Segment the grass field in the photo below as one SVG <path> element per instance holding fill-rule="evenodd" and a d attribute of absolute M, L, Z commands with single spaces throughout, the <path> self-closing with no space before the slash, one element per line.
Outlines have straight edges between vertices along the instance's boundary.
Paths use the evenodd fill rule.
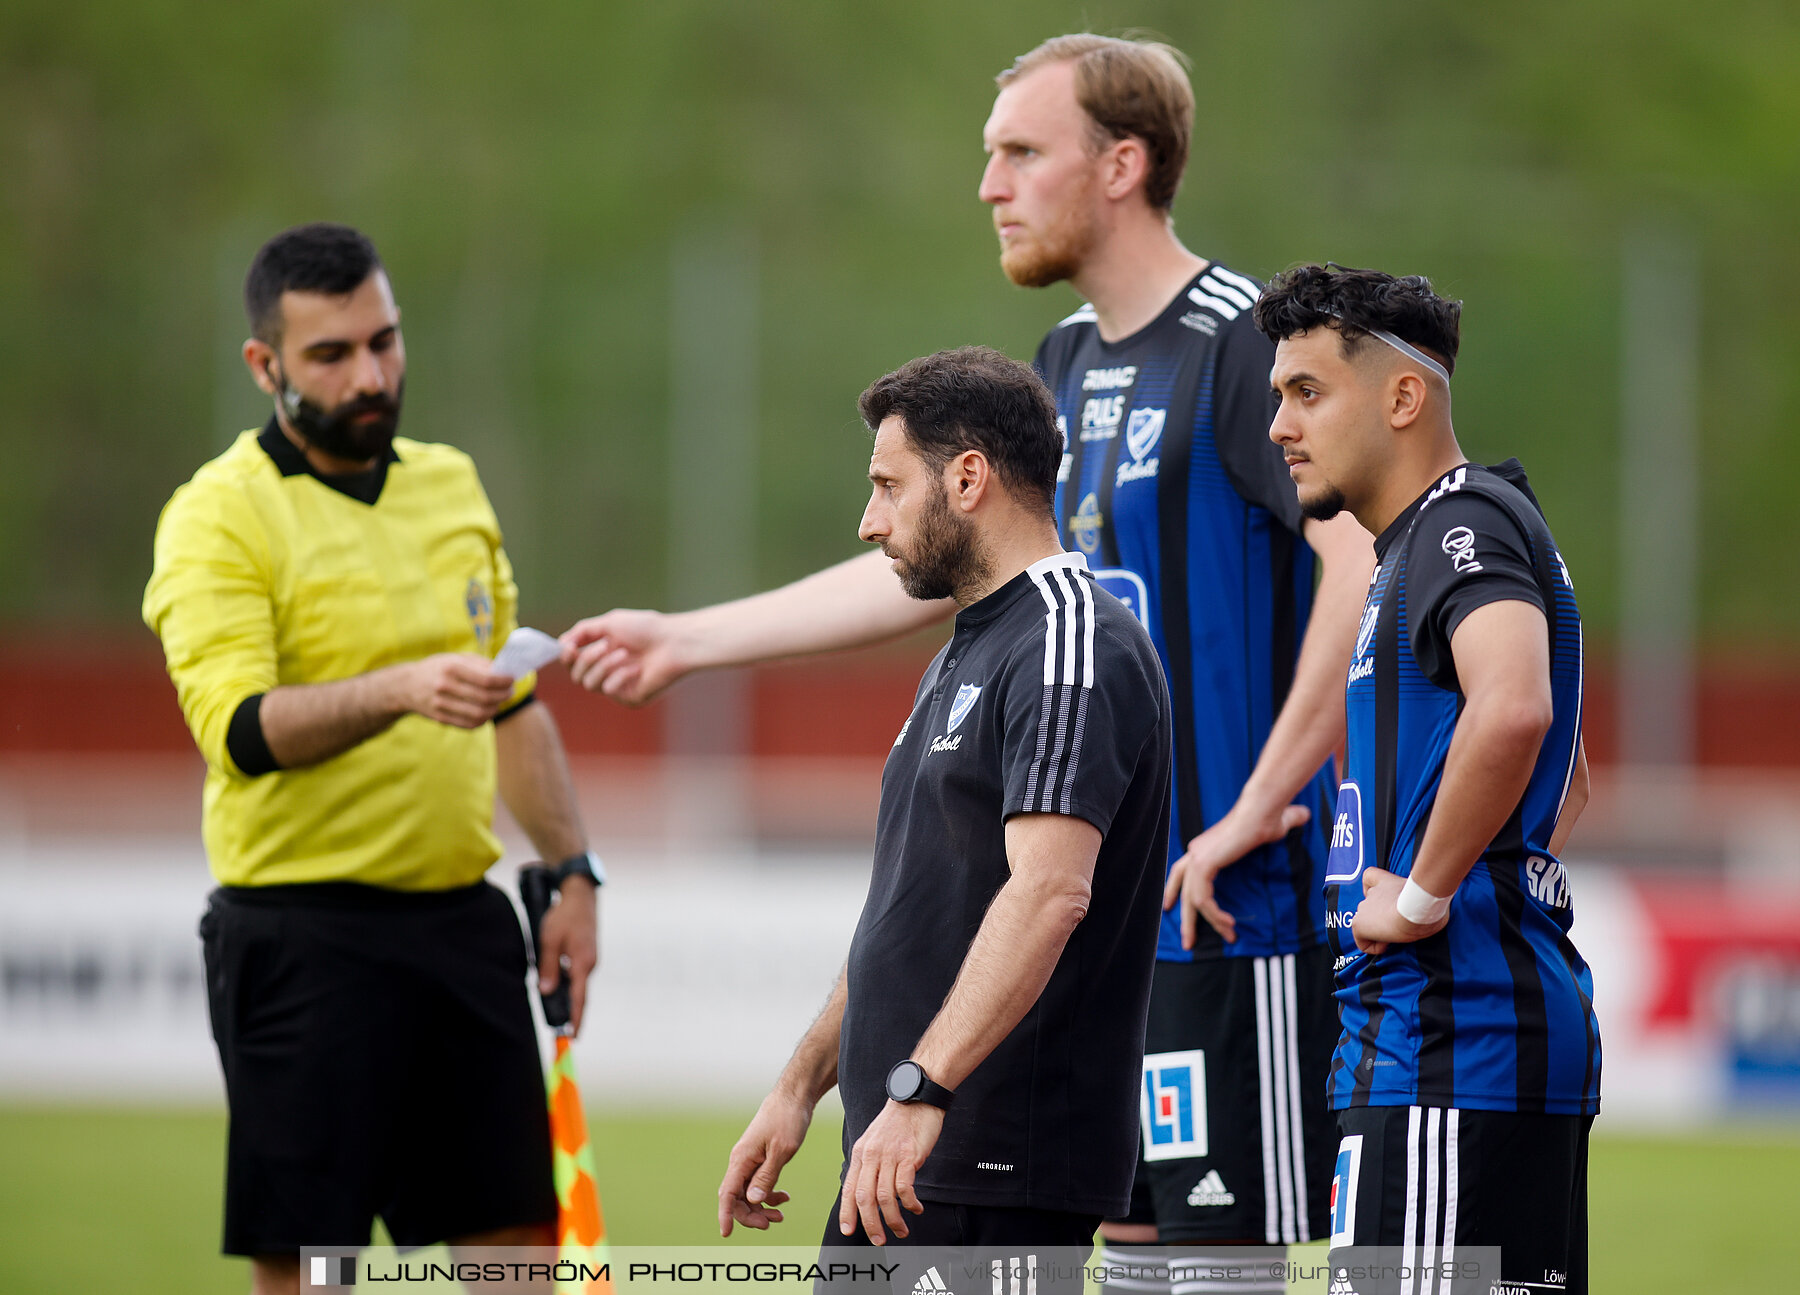
<path fill-rule="evenodd" d="M 0 1106 L 0 1293 L 54 1295 L 120 1290 L 140 1295 L 237 1295 L 249 1287 L 244 1263 L 216 1256 L 225 1125 L 222 1113 Z M 1710 1138 L 1596 1137 L 1592 1152 L 1590 1207 L 1595 1295 L 1657 1295 L 1694 1292 L 1791 1292 L 1800 1289 L 1800 1130 L 1726 1132 Z M 714 1195 L 726 1152 L 742 1128 L 743 1116 L 595 1116 L 591 1132 L 600 1153 L 599 1183 L 610 1236 L 624 1245 L 704 1244 L 716 1241 Z M 730 1244 L 814 1245 L 820 1236 L 838 1170 L 838 1128 L 822 1119 L 782 1182 L 795 1196 L 787 1223 L 767 1237 L 739 1230 Z M 97 1269 L 76 1260 L 103 1258 L 109 1273 L 131 1274 L 116 1284 L 97 1280 Z"/>

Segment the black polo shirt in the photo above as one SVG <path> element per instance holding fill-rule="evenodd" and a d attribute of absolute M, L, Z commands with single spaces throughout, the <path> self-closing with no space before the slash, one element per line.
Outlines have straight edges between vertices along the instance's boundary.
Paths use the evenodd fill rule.
<path fill-rule="evenodd" d="M 1012 814 L 1046 811 L 1083 818 L 1103 832 L 1089 910 L 1071 936 L 1042 995 L 1021 1022 L 959 1087 L 939 1141 L 917 1177 L 918 1194 L 931 1200 L 1119 1215 L 1127 1210 L 1138 1142 L 1138 1085 L 1162 887 L 1170 792 L 1171 724 L 1167 688 L 1152 641 L 1131 610 L 1096 585 L 1079 552 L 1042 560 L 957 616 L 954 635 L 926 672 L 912 712 L 885 765 L 871 888 L 850 949 L 839 1069 L 847 1152 L 884 1105 L 886 1072 L 911 1052 L 945 1000 L 993 898 L 1010 876 L 1003 829 Z"/>

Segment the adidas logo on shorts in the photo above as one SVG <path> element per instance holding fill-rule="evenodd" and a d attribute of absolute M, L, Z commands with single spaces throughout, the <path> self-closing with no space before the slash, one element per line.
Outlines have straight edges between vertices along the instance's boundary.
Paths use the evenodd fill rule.
<path fill-rule="evenodd" d="M 1214 1170 L 1208 1172 L 1190 1191 L 1187 1197 L 1187 1203 L 1190 1207 L 1229 1206 L 1235 1204 L 1236 1198 L 1234 1194 L 1227 1190 L 1218 1172 Z"/>
<path fill-rule="evenodd" d="M 926 1271 L 917 1281 L 912 1288 L 913 1295 L 951 1295 L 944 1283 L 937 1267 L 933 1266 Z"/>

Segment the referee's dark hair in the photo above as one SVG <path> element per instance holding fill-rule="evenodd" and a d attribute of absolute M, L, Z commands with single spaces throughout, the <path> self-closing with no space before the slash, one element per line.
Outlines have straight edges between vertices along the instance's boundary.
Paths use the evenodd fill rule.
<path fill-rule="evenodd" d="M 286 290 L 343 296 L 355 290 L 370 274 L 384 267 L 372 242 L 358 230 L 344 225 L 320 222 L 290 228 L 272 238 L 259 249 L 250 266 L 244 285 L 244 303 L 252 335 L 270 345 L 279 345 L 283 323 L 279 300 Z"/>
<path fill-rule="evenodd" d="M 1056 478 L 1064 448 L 1052 396 L 1034 370 L 986 346 L 967 346 L 918 358 L 875 381 L 859 398 L 859 412 L 871 432 L 890 416 L 899 416 L 915 451 L 928 463 L 939 469 L 955 456 L 974 449 L 985 456 L 1008 491 L 1023 500 L 1039 501 L 1046 513 L 1053 513 Z"/>
<path fill-rule="evenodd" d="M 1347 358 L 1355 355 L 1372 331 L 1385 331 L 1438 357 L 1453 374 L 1458 347 L 1462 303 L 1437 296 L 1424 276 L 1398 277 L 1371 269 L 1350 268 L 1330 263 L 1304 265 L 1281 273 L 1272 280 L 1254 306 L 1255 327 L 1276 342 L 1320 326 L 1337 329 Z"/>

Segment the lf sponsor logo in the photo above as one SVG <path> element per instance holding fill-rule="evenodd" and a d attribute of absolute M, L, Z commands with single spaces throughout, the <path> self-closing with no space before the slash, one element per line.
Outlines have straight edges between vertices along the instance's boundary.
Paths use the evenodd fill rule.
<path fill-rule="evenodd" d="M 1145 1159 L 1151 1161 L 1199 1157 L 1208 1154 L 1208 1137 L 1205 1104 L 1205 1055 L 1203 1049 L 1145 1055 L 1143 1063 L 1143 1085 L 1139 1096 Z"/>
<path fill-rule="evenodd" d="M 1096 493 L 1089 493 L 1080 502 L 1076 512 L 1069 522 L 1069 529 L 1078 548 L 1085 554 L 1091 555 L 1097 552 L 1100 546 L 1100 531 L 1104 521 L 1100 511 Z"/>
<path fill-rule="evenodd" d="M 1360 788 L 1354 781 L 1347 780 L 1341 784 L 1334 813 L 1325 884 L 1341 884 L 1355 881 L 1361 872 L 1363 864 L 1363 824 Z"/>
<path fill-rule="evenodd" d="M 1357 1187 L 1359 1178 L 1362 1135 L 1351 1135 L 1341 1140 L 1330 1191 L 1331 1247 L 1354 1245 Z"/>
<path fill-rule="evenodd" d="M 893 747 L 898 748 L 904 741 L 910 726 L 910 716 L 904 723 L 893 743 Z"/>
<path fill-rule="evenodd" d="M 1159 457 L 1145 458 L 1157 445 L 1166 420 L 1166 409 L 1134 409 L 1128 417 L 1126 425 L 1126 446 L 1132 457 L 1131 463 L 1121 463 L 1116 472 L 1115 489 L 1133 481 L 1155 478 L 1159 468 Z"/>

